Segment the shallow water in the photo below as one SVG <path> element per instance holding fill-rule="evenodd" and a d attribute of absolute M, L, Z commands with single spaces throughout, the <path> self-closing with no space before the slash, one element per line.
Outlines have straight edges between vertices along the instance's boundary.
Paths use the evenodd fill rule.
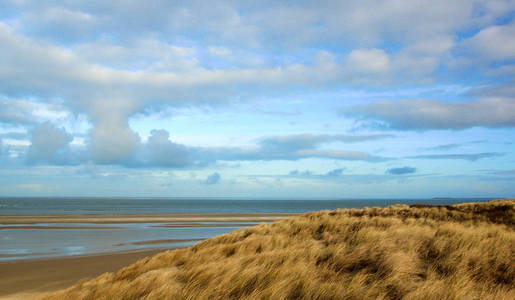
<path fill-rule="evenodd" d="M 36 224 L 0 225 L 0 261 L 79 255 L 154 248 L 169 248 L 193 245 L 197 241 L 187 241 L 146 244 L 133 244 L 139 242 L 158 240 L 180 240 L 203 239 L 230 232 L 242 227 L 257 223 L 235 222 L 212 223 L 200 222 L 186 223 L 182 222 L 169 223 L 87 224 Z M 0 215 L 58 215 L 81 214 L 149 214 L 182 213 L 300 213 L 319 210 L 341 208 L 383 207 L 397 203 L 416 204 L 446 205 L 463 202 L 486 201 L 491 199 L 452 198 L 448 199 L 355 199 L 333 200 L 266 200 L 244 199 L 174 199 L 152 198 L 0 198 Z"/>
<path fill-rule="evenodd" d="M 186 227 L 181 227 L 181 223 L 176 224 L 169 222 L 165 223 L 142 223 L 120 224 L 65 224 L 61 223 L 57 224 L 48 223 L 42 224 L 18 225 L 0 225 L 0 261 L 68 256 L 133 250 L 155 248 L 168 248 L 188 246 L 196 243 L 198 241 L 185 241 L 183 240 L 203 239 L 230 232 L 242 227 L 255 225 L 257 223 L 247 222 L 230 223 L 232 222 L 203 223 L 193 222 Z M 25 229 L 31 226 L 47 226 L 53 229 Z M 142 244 L 138 242 L 157 241 L 161 243 Z M 59 227 L 65 227 L 68 229 L 54 229 Z M 14 227 L 25 227 L 22 229 L 14 229 Z M 158 227 L 171 225 L 174 227 Z M 11 229 L 1 229 L 7 226 Z"/>

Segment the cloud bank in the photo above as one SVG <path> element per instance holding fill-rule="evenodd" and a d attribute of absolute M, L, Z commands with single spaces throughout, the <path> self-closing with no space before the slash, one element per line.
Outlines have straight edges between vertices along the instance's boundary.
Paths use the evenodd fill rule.
<path fill-rule="evenodd" d="M 279 160 L 292 161 L 309 158 L 324 158 L 353 161 L 381 162 L 389 159 L 358 151 L 334 150 L 323 150 L 318 147 L 325 145 L 330 145 L 337 142 L 354 143 L 390 138 L 392 135 L 321 135 L 305 134 L 285 136 L 269 136 L 258 139 L 256 147 L 195 147 L 172 142 L 169 132 L 163 129 L 151 131 L 151 135 L 145 143 L 141 142 L 138 135 L 131 131 L 129 137 L 123 136 L 124 132 L 113 141 L 105 141 L 100 149 L 96 147 L 98 140 L 92 140 L 83 147 L 69 147 L 72 137 L 65 129 L 57 127 L 49 123 L 45 123 L 33 130 L 28 155 L 30 163 L 90 163 L 110 165 L 120 165 L 133 168 L 176 168 L 199 167 L 210 165 L 218 161 L 275 161 Z M 101 138 L 109 139 L 114 131 L 110 129 Z"/>
<path fill-rule="evenodd" d="M 504 128 L 510 128 L 515 127 L 515 99 L 511 98 L 493 98 L 471 101 L 447 102 L 436 100 L 423 100 L 404 99 L 396 101 L 381 101 L 370 104 L 343 109 L 342 114 L 349 117 L 383 122 L 386 128 L 401 130 L 413 130 L 450 129 L 457 130 L 475 127 Z"/>

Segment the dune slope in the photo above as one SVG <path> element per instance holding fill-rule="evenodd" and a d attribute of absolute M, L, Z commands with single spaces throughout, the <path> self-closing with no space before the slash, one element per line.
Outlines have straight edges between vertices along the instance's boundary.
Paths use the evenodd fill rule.
<path fill-rule="evenodd" d="M 115 273 L 106 273 L 92 280 L 80 282 L 68 289 L 45 296 L 41 299 L 359 299 L 367 298 L 396 299 L 515 299 L 514 281 L 515 277 L 515 199 L 441 207 L 397 205 L 385 208 L 345 209 L 307 213 L 297 217 L 244 229 L 203 241 L 192 247 L 164 252 L 138 262 Z"/>

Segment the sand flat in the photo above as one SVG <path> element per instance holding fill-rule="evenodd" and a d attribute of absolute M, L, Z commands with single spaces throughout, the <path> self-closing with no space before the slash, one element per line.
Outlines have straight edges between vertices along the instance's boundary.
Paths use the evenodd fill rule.
<path fill-rule="evenodd" d="M 0 299 L 23 299 L 30 295 L 48 291 L 52 291 L 70 286 L 82 279 L 87 278 L 92 278 L 106 272 L 113 272 L 131 264 L 142 258 L 152 256 L 160 252 L 165 251 L 164 249 L 149 250 L 78 256 L 42 259 L 0 262 Z"/>
<path fill-rule="evenodd" d="M 43 225 L 33 226 L 26 225 L 28 226 L 2 226 L 1 225 L 0 230 L 31 229 L 48 230 L 50 229 L 67 230 L 93 229 L 118 229 L 122 227 L 117 227 L 109 226 L 111 227 L 103 226 L 94 226 L 96 227 L 90 226 L 49 226 Z"/>
<path fill-rule="evenodd" d="M 86 255 L 41 259 L 20 260 L 0 262 L 0 299 L 23 299 L 43 292 L 52 291 L 68 287 L 85 278 L 92 278 L 106 272 L 114 272 L 137 261 L 142 258 L 164 251 L 165 249 L 148 250 Z M 243 225 L 244 222 L 270 222 L 296 215 L 292 213 L 238 213 L 230 214 L 225 213 L 221 214 L 166 214 L 88 215 L 4 215 L 0 216 L 0 222 L 4 229 L 65 229 L 75 229 L 88 228 L 81 226 L 76 227 L 53 225 L 63 223 L 108 224 L 135 223 L 165 223 L 165 226 L 174 226 L 176 222 L 180 223 L 179 227 L 186 226 L 191 222 L 233 222 Z M 173 240 L 144 240 L 135 243 L 143 245 L 151 245 L 168 244 L 183 241 Z M 216 226 L 219 224 L 202 224 L 202 227 Z M 101 229 L 101 226 L 87 229 Z M 33 225 L 35 224 L 53 224 L 51 225 Z M 195 227 L 200 224 L 191 223 Z"/>
<path fill-rule="evenodd" d="M 205 239 L 164 239 L 160 240 L 150 240 L 134 242 L 131 244 L 138 245 L 144 245 L 163 244 L 184 243 L 187 242 L 196 242 L 204 240 Z"/>
<path fill-rule="evenodd" d="M 137 214 L 115 215 L 94 214 L 88 215 L 0 215 L 0 224 L 8 225 L 9 224 L 29 224 L 52 223 L 87 223 L 106 224 L 129 223 L 156 223 L 179 222 L 269 222 L 297 215 L 296 213 L 223 213 L 219 214 Z"/>

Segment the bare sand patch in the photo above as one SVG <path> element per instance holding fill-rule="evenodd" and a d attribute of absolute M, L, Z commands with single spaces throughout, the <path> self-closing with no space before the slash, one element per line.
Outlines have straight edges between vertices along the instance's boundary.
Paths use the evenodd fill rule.
<path fill-rule="evenodd" d="M 113 272 L 118 270 L 125 266 L 135 262 L 142 258 L 152 256 L 164 250 L 154 250 L 135 251 L 92 255 L 64 257 L 48 259 L 26 260 L 18 261 L 0 262 L 0 299 L 26 299 L 28 295 L 65 288 L 72 285 L 81 279 L 88 278 L 92 278 L 106 272 Z"/>

